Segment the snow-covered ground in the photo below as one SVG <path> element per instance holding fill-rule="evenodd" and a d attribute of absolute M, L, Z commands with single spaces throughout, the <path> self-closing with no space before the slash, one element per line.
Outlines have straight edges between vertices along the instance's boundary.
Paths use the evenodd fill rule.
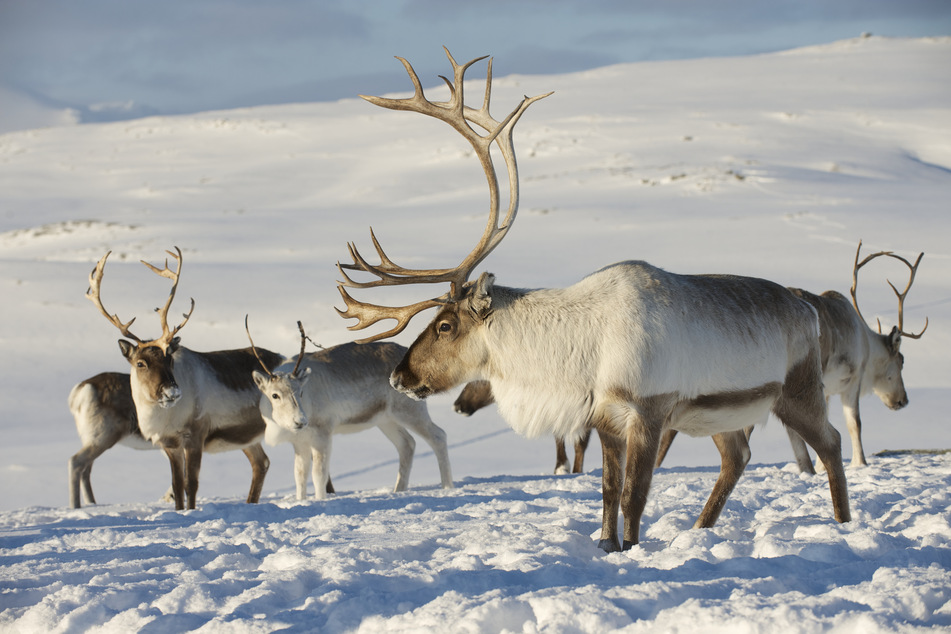
<path fill-rule="evenodd" d="M 332 473 L 339 495 L 327 502 L 295 502 L 289 445 L 274 447 L 262 505 L 244 505 L 250 469 L 240 452 L 205 457 L 198 510 L 179 514 L 158 499 L 168 486 L 168 465 L 161 452 L 114 448 L 98 460 L 92 476 L 100 506 L 66 510 L 66 459 L 80 447 L 65 402 L 71 385 L 102 370 L 125 370 L 114 330 L 83 297 L 89 270 L 104 251 L 113 250 L 103 287 L 105 304 L 148 337 L 158 333 L 150 309 L 163 301 L 169 287 L 137 261 L 161 262 L 165 249 L 181 246 L 185 260 L 176 310 L 194 296 L 196 311 L 182 334 L 184 344 L 198 350 L 244 347 L 244 315 L 250 315 L 256 344 L 291 355 L 298 349 L 296 319 L 324 346 L 352 338 L 331 306 L 340 305 L 334 265 L 351 239 L 368 251 L 370 224 L 394 260 L 421 266 L 454 265 L 483 230 L 486 196 L 482 173 L 463 140 L 448 128 L 418 115 L 388 112 L 354 99 L 15 132 L 0 136 L 0 357 L 5 361 L 0 381 L 0 478 L 0 629 L 19 631 L 344 630 L 385 631 L 717 631 L 903 631 L 951 626 L 951 455 L 870 456 L 870 468 L 848 472 L 854 522 L 835 524 L 825 480 L 792 469 L 786 436 L 774 421 L 752 437 L 753 459 L 714 530 L 689 529 L 714 482 L 718 457 L 710 440 L 679 438 L 654 482 L 638 548 L 605 556 L 594 543 L 600 523 L 600 451 L 592 445 L 582 476 L 553 476 L 553 442 L 519 438 L 490 407 L 467 420 L 451 412 L 452 394 L 431 399 L 430 414 L 448 432 L 456 490 L 440 490 L 434 457 L 420 442 L 409 493 L 388 493 L 396 472 L 394 448 L 375 430 L 335 440 Z M 564 286 L 612 261 L 640 258 L 676 272 L 726 272 L 756 275 L 803 288 L 848 292 L 855 246 L 925 257 L 905 306 L 905 328 L 917 331 L 930 318 L 924 338 L 903 342 L 910 407 L 892 413 L 871 396 L 862 401 L 866 451 L 949 448 L 947 408 L 951 398 L 951 214 L 951 38 L 897 40 L 873 37 L 761 56 L 631 64 L 566 75 L 498 77 L 493 95 L 494 113 L 508 111 L 522 95 L 556 91 L 526 113 L 515 135 L 523 186 L 520 219 L 484 266 L 512 287 Z M 866 318 L 894 324 L 898 305 L 884 278 L 903 286 L 908 271 L 884 261 L 862 270 L 860 298 Z M 426 320 L 422 316 L 396 340 L 407 345 Z M 837 399 L 829 416 L 845 432 Z"/>

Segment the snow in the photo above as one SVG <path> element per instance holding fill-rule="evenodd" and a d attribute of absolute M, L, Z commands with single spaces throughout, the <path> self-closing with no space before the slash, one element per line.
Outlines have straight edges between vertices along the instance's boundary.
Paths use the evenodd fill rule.
<path fill-rule="evenodd" d="M 951 453 L 871 454 L 869 468 L 847 470 L 853 522 L 835 524 L 825 477 L 798 474 L 782 428 L 774 421 L 752 436 L 752 461 L 714 529 L 690 529 L 716 478 L 718 458 L 710 440 L 680 437 L 655 477 L 637 548 L 607 555 L 595 547 L 600 524 L 600 451 L 591 445 L 583 475 L 553 476 L 553 442 L 519 438 L 490 407 L 466 419 L 451 412 L 452 394 L 430 398 L 431 417 L 448 432 L 456 489 L 441 490 L 434 457 L 419 443 L 409 492 L 394 494 L 396 451 L 375 431 L 335 439 L 331 470 L 338 494 L 327 502 L 294 501 L 291 446 L 267 448 L 272 464 L 261 505 L 243 504 L 250 469 L 240 452 L 211 455 L 204 460 L 198 510 L 177 513 L 158 499 L 168 486 L 168 463 L 160 452 L 114 448 L 97 460 L 92 479 L 100 505 L 67 510 L 66 461 L 80 447 L 65 402 L 72 384 L 104 370 L 125 370 L 115 331 L 83 297 L 92 265 L 107 249 L 113 251 L 103 285 L 103 303 L 147 337 L 157 334 L 148 310 L 163 301 L 169 287 L 137 261 L 161 262 L 166 248 L 181 246 L 185 258 L 176 310 L 194 296 L 197 307 L 181 337 L 196 350 L 244 347 L 244 315 L 249 314 L 257 345 L 292 355 L 298 350 L 297 319 L 324 346 L 352 339 L 336 312 L 335 261 L 345 259 L 347 240 L 368 251 L 370 225 L 395 261 L 415 266 L 451 266 L 467 253 L 484 226 L 485 180 L 462 138 L 432 120 L 348 99 L 22 131 L 0 135 L 0 351 L 4 363 L 0 393 L 0 479 L 0 631 L 581 631 L 906 632 L 951 627 Z M 508 111 L 523 94 L 556 93 L 528 110 L 515 132 L 522 186 L 521 214 L 508 237 L 484 264 L 504 285 L 562 287 L 611 262 L 638 258 L 677 272 L 726 272 L 756 275 L 807 289 L 848 291 L 856 244 L 924 258 L 905 306 L 905 329 L 917 331 L 930 319 L 924 338 L 902 343 L 910 407 L 893 413 L 870 395 L 862 401 L 865 451 L 948 449 L 947 406 L 951 392 L 951 266 L 947 193 L 951 184 L 951 38 L 894 39 L 871 37 L 765 55 L 627 64 L 562 75 L 496 77 L 493 113 Z M 884 278 L 903 286 L 907 270 L 884 263 L 863 269 L 859 296 L 866 319 L 895 324 L 897 303 Z M 385 301 L 428 297 L 426 288 L 387 292 Z M 407 345 L 425 322 L 424 315 L 395 340 Z M 840 406 L 833 400 L 829 418 L 845 434 Z"/>

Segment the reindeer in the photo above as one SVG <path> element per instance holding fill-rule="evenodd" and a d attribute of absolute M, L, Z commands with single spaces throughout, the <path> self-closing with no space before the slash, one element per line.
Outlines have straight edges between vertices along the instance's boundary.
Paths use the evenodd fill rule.
<path fill-rule="evenodd" d="M 762 279 L 725 275 L 677 275 L 640 261 L 622 262 L 605 267 L 567 288 L 527 290 L 496 285 L 494 275 L 484 272 L 471 284 L 468 277 L 508 233 L 518 209 L 518 177 L 512 138 L 513 127 L 529 105 L 546 96 L 527 97 L 501 122 L 490 116 L 491 66 L 489 61 L 484 100 L 479 110 L 464 105 L 463 76 L 473 62 L 460 65 L 445 51 L 454 71 L 447 102 L 428 101 L 412 65 L 399 57 L 416 90 L 412 98 L 362 97 L 377 106 L 421 113 L 446 122 L 467 139 L 483 167 L 490 191 L 489 221 L 476 247 L 455 268 L 415 270 L 398 266 L 384 252 L 371 228 L 371 238 L 381 263 L 371 265 L 352 243 L 347 244 L 353 263 L 337 265 L 343 280 L 337 285 L 347 308 L 338 314 L 359 320 L 348 328 L 361 330 L 387 317 L 397 322 L 392 329 L 360 340 L 374 341 L 400 333 L 414 315 L 428 308 L 439 308 L 433 320 L 419 335 L 390 376 L 392 386 L 419 400 L 473 380 L 490 380 L 500 415 L 517 431 L 530 437 L 546 433 L 577 438 L 590 426 L 598 430 L 603 452 L 603 514 L 599 546 L 606 551 L 627 549 L 638 543 L 640 519 L 646 503 L 661 435 L 669 428 L 695 435 L 713 435 L 722 459 L 721 474 L 695 526 L 712 527 L 751 455 L 742 429 L 765 420 L 770 410 L 814 448 L 826 466 L 836 521 L 851 520 L 839 435 L 826 418 L 816 311 L 782 286 Z M 358 302 L 346 290 L 417 283 L 449 283 L 448 294 L 400 308 Z M 496 143 L 507 166 L 510 195 L 508 211 L 500 223 L 499 187 L 489 149 Z M 346 271 L 367 272 L 377 279 L 357 282 Z M 618 540 L 618 509 L 624 513 L 623 543 Z M 469 124 L 486 130 L 484 137 Z"/>
<path fill-rule="evenodd" d="M 470 416 L 475 412 L 495 402 L 492 394 L 491 385 L 488 381 L 477 380 L 466 384 L 462 391 L 453 404 L 454 411 L 465 416 Z M 574 461 L 570 470 L 565 438 L 556 437 L 556 463 L 554 471 L 555 475 L 564 475 L 570 473 L 583 473 L 584 455 L 590 440 L 590 428 L 574 441 Z"/>
<path fill-rule="evenodd" d="M 143 437 L 136 418 L 135 406 L 132 397 L 129 374 L 113 372 L 103 372 L 80 382 L 71 389 L 68 399 L 69 408 L 75 420 L 77 431 L 83 447 L 69 459 L 69 495 L 71 508 L 81 508 L 80 487 L 88 504 L 96 504 L 91 482 L 91 470 L 94 462 L 103 452 L 119 443 L 141 450 L 157 449 Z"/>
<path fill-rule="evenodd" d="M 289 361 L 272 371 L 262 362 L 265 372 L 253 371 L 252 377 L 260 392 L 260 409 L 267 426 L 265 438 L 270 446 L 289 441 L 294 446 L 296 494 L 299 501 L 307 498 L 307 477 L 310 472 L 315 489 L 315 499 L 322 500 L 333 490 L 328 473 L 333 434 L 358 432 L 377 426 L 396 448 L 399 456 L 399 467 L 394 492 L 407 490 L 416 442 L 407 429 L 417 432 L 433 448 L 438 464 L 443 488 L 453 488 L 446 433 L 432 422 L 425 403 L 412 400 L 391 387 L 388 381 L 389 374 L 405 353 L 405 348 L 392 343 L 380 343 L 363 346 L 350 343 L 332 347 L 305 355 L 306 336 L 302 324 L 298 322 L 301 335 L 301 350 L 296 360 Z"/>
<path fill-rule="evenodd" d="M 105 309 L 100 298 L 100 286 L 109 252 L 104 255 L 90 274 L 87 296 L 126 339 L 119 339 L 120 350 L 131 366 L 130 387 L 142 436 L 164 450 L 170 462 L 172 474 L 172 489 L 177 510 L 184 509 L 187 494 L 187 509 L 195 508 L 202 454 L 205 450 L 211 453 L 241 449 L 252 464 L 252 480 L 247 502 L 255 504 L 259 500 L 269 461 L 260 443 L 266 427 L 258 409 L 258 393 L 250 376 L 259 359 L 250 349 L 198 352 L 180 345 L 180 338 L 176 336 L 188 321 L 194 309 L 194 300 L 179 326 L 169 328 L 167 315 L 177 289 L 182 262 L 181 250 L 175 247 L 176 253 L 166 252 L 179 263 L 175 272 L 170 271 L 167 259 L 163 270 L 143 261 L 144 265 L 155 273 L 172 281 L 172 288 L 164 307 L 157 310 L 163 332 L 159 339 L 142 340 L 129 330 L 135 318 L 125 323 Z M 282 356 L 266 350 L 259 350 L 264 363 L 272 369 L 284 361 Z"/>
<path fill-rule="evenodd" d="M 924 254 L 920 253 L 914 264 L 890 251 L 883 251 L 869 255 L 859 262 L 862 244 L 860 240 L 856 253 L 852 272 L 851 303 L 840 293 L 831 290 L 818 295 L 796 288 L 789 289 L 792 293 L 811 304 L 818 312 L 820 324 L 819 337 L 823 370 L 823 387 L 827 402 L 834 395 L 840 396 L 852 446 L 851 468 L 868 466 L 861 438 L 860 398 L 873 391 L 887 407 L 897 411 L 907 406 L 909 401 L 902 378 L 904 358 L 900 351 L 902 336 L 918 340 L 928 327 L 927 317 L 922 332 L 915 334 L 904 330 L 903 308 L 904 300 L 914 281 L 918 266 Z M 868 326 L 859 309 L 856 295 L 859 269 L 872 260 L 885 255 L 903 262 L 910 270 L 910 280 L 902 293 L 888 280 L 898 299 L 898 324 L 887 334 L 883 334 L 879 320 L 877 333 Z M 804 441 L 791 429 L 786 428 L 798 466 L 802 472 L 814 474 L 815 470 Z M 661 464 L 676 434 L 676 430 L 667 430 L 657 460 L 657 467 Z M 748 438 L 752 431 L 751 427 L 746 432 Z"/>

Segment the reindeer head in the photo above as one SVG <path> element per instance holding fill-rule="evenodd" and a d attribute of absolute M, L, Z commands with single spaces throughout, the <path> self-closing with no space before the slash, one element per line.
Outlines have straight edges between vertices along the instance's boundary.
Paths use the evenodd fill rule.
<path fill-rule="evenodd" d="M 301 405 L 304 388 L 311 374 L 310 368 L 299 371 L 306 343 L 306 335 L 300 321 L 297 322 L 301 335 L 301 349 L 292 372 L 270 371 L 260 358 L 251 338 L 246 316 L 246 330 L 252 349 L 265 373 L 253 371 L 252 375 L 255 384 L 262 393 L 261 406 L 265 419 L 272 421 L 280 427 L 293 432 L 299 431 L 308 425 L 308 419 Z"/>
<path fill-rule="evenodd" d="M 880 320 L 877 320 L 878 326 L 877 340 L 873 342 L 866 376 L 870 375 L 872 389 L 885 405 L 895 411 L 904 407 L 909 403 L 902 376 L 904 358 L 900 350 L 903 335 L 912 339 L 919 339 L 928 327 L 928 319 L 920 333 L 915 334 L 903 331 L 903 306 L 905 298 L 913 283 L 921 260 L 924 254 L 920 253 L 913 265 L 908 260 L 889 251 L 883 251 L 866 256 L 860 263 L 859 259 L 862 242 L 860 241 L 855 256 L 852 285 L 850 290 L 854 307 L 860 318 L 865 321 L 857 304 L 857 276 L 860 268 L 877 257 L 886 256 L 902 261 L 910 270 L 909 282 L 903 292 L 899 292 L 891 282 L 886 280 L 898 298 L 898 325 L 893 327 L 888 334 L 883 334 Z"/>
<path fill-rule="evenodd" d="M 179 248 L 175 247 L 176 253 L 166 252 L 178 262 L 177 271 L 170 271 L 167 259 L 162 270 L 142 260 L 142 264 L 157 274 L 173 281 L 173 285 L 166 303 L 158 312 L 163 332 L 159 338 L 151 340 L 140 339 L 129 330 L 135 318 L 123 324 L 117 314 L 110 315 L 101 302 L 100 287 L 106 262 L 111 252 L 107 252 L 98 262 L 89 277 L 89 287 L 85 296 L 96 305 L 109 322 L 118 328 L 124 337 L 133 340 L 119 339 L 121 353 L 130 363 L 133 388 L 135 394 L 163 408 L 171 407 L 177 403 L 182 394 L 173 374 L 173 356 L 179 346 L 180 340 L 176 335 L 186 324 L 194 309 L 194 299 L 188 313 L 183 315 L 184 319 L 175 329 L 168 326 L 167 315 L 177 289 L 182 263 L 182 256 Z"/>
<path fill-rule="evenodd" d="M 440 309 L 435 318 L 417 339 L 391 376 L 392 386 L 416 398 L 424 398 L 430 394 L 448 389 L 470 378 L 484 354 L 472 334 L 484 321 L 492 309 L 492 276 L 484 273 L 475 285 L 467 282 L 473 271 L 504 238 L 516 217 L 519 199 L 518 174 L 512 136 L 515 124 L 532 103 L 551 94 L 525 98 L 500 122 L 489 114 L 493 63 L 489 59 L 484 100 L 479 110 L 464 104 L 464 75 L 468 68 L 485 57 L 478 58 L 460 66 L 445 49 L 453 70 L 453 82 L 443 77 L 451 92 L 448 102 L 427 101 L 417 75 L 408 61 L 399 57 L 415 88 L 414 96 L 404 99 L 361 96 L 371 103 L 385 108 L 417 112 L 446 122 L 470 143 L 484 170 L 489 188 L 490 204 L 488 223 L 479 243 L 459 265 L 450 269 L 413 270 L 398 266 L 386 255 L 371 229 L 371 238 L 381 263 L 373 266 L 364 259 L 353 244 L 347 244 L 353 264 L 337 264 L 344 281 L 337 286 L 348 309 L 338 312 L 342 317 L 359 319 L 349 330 L 363 329 L 383 319 L 394 319 L 398 323 L 391 330 L 358 341 L 364 343 L 395 335 L 403 330 L 413 316 L 425 309 L 436 307 Z M 344 287 L 361 289 L 379 286 L 449 282 L 449 292 L 439 297 L 403 307 L 386 307 L 358 302 L 349 295 Z M 506 164 L 509 184 L 509 207 L 504 219 L 500 219 L 500 191 L 490 151 L 493 142 L 497 145 Z M 379 278 L 368 282 L 355 282 L 344 270 L 364 271 Z M 487 131 L 484 136 L 474 130 L 471 123 Z"/>

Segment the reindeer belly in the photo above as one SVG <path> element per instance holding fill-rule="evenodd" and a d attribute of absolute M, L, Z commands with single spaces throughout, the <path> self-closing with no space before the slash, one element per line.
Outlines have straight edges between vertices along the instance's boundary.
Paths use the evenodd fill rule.
<path fill-rule="evenodd" d="M 212 431 L 205 440 L 203 448 L 205 452 L 214 453 L 242 449 L 250 445 L 261 441 L 265 433 L 265 425 L 256 408 L 248 412 L 247 416 L 242 420 L 226 427 L 220 427 Z"/>
<path fill-rule="evenodd" d="M 678 403 L 672 412 L 669 427 L 692 436 L 709 436 L 719 433 L 738 430 L 765 422 L 772 407 L 781 393 L 782 385 L 776 382 L 748 390 L 733 391 L 709 395 L 703 395 Z"/>
<path fill-rule="evenodd" d="M 159 448 L 138 434 L 131 434 L 119 440 L 119 444 L 138 450 L 151 450 Z"/>

